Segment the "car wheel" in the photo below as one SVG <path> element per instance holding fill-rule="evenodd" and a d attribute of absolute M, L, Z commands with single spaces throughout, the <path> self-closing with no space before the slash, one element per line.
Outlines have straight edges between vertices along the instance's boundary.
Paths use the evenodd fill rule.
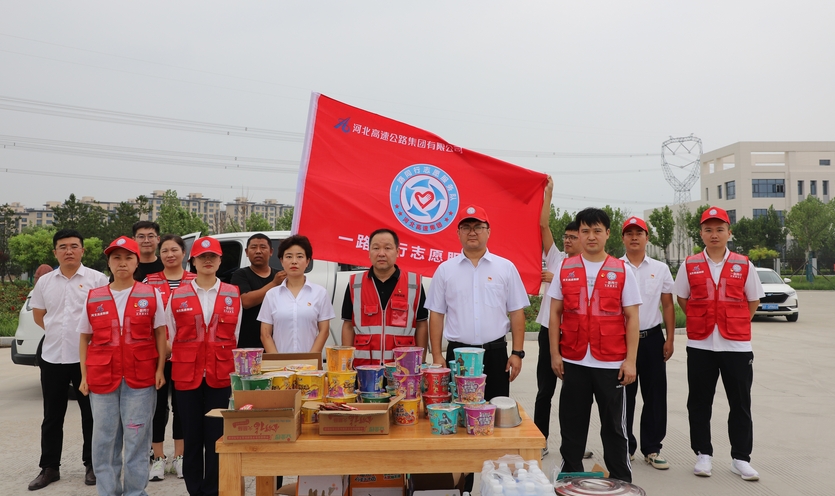
<path fill-rule="evenodd" d="M 795 313 L 791 315 L 787 315 L 786 318 L 788 322 L 794 322 L 798 321 L 799 315 L 799 313 Z"/>

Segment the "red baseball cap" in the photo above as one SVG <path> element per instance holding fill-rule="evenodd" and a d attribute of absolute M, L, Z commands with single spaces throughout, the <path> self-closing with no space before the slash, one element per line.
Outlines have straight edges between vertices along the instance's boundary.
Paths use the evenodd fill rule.
<path fill-rule="evenodd" d="M 711 219 L 717 219 L 729 224 L 730 224 L 729 216 L 725 210 L 718 207 L 711 206 L 702 213 L 700 224 L 705 222 Z"/>
<path fill-rule="evenodd" d="M 648 233 L 648 228 L 646 222 L 642 219 L 636 216 L 632 216 L 625 220 L 622 226 L 622 234 L 631 226 L 637 226 L 644 230 L 644 231 Z"/>
<path fill-rule="evenodd" d="M 138 245 L 134 239 L 125 236 L 121 236 L 113 241 L 111 243 L 104 251 L 104 255 L 108 255 L 116 249 L 121 248 L 126 250 L 138 256 L 140 253 Z"/>
<path fill-rule="evenodd" d="M 485 211 L 482 207 L 475 205 L 470 205 L 462 211 L 459 217 L 458 224 L 468 219 L 473 219 L 484 222 L 489 224 L 489 220 L 487 215 Z"/>
<path fill-rule="evenodd" d="M 205 253 L 213 253 L 222 256 L 222 252 L 220 244 L 217 239 L 210 237 L 203 237 L 196 240 L 192 246 L 190 257 L 193 258 L 201 255 Z"/>

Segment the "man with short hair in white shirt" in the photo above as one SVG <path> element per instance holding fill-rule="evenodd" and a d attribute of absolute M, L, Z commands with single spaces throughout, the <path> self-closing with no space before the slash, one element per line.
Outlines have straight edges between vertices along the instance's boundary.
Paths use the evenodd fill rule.
<path fill-rule="evenodd" d="M 640 381 L 643 404 L 640 423 L 640 448 L 646 462 L 656 469 L 665 470 L 669 468 L 669 464 L 660 454 L 667 424 L 667 400 L 666 361 L 672 356 L 675 336 L 675 311 L 672 296 L 673 279 L 668 265 L 647 256 L 646 247 L 649 241 L 647 223 L 642 219 L 634 216 L 626 219 L 622 227 L 622 239 L 627 253 L 620 259 L 633 269 L 640 290 L 643 303 L 639 308 L 639 343 L 636 363 L 637 381 L 626 386 L 627 426 L 630 460 L 637 450 L 637 441 L 633 433 L 633 426 L 638 383 Z M 662 332 L 662 320 L 666 331 L 666 340 Z"/>
<path fill-rule="evenodd" d="M 78 389 L 81 381 L 78 328 L 82 318 L 86 318 L 86 300 L 89 290 L 108 284 L 108 278 L 100 272 L 83 266 L 81 262 L 84 251 L 82 235 L 76 230 L 62 229 L 53 236 L 54 253 L 60 268 L 42 276 L 34 287 L 30 303 L 35 323 L 45 330 L 39 362 L 44 408 L 44 417 L 41 427 L 41 444 L 40 473 L 29 485 L 29 490 L 38 490 L 60 479 L 60 466 L 62 450 L 63 427 L 68 401 L 68 386 Z M 93 421 L 89 398 L 77 393 L 76 398 L 81 414 L 83 439 L 82 460 L 86 468 L 85 485 L 95 485 L 96 481 L 92 466 L 91 448 Z"/>
<path fill-rule="evenodd" d="M 753 353 L 751 343 L 751 321 L 764 294 L 756 269 L 746 257 L 728 250 L 727 245 L 731 235 L 730 221 L 726 211 L 717 207 L 710 207 L 701 214 L 700 234 L 706 248 L 702 253 L 688 257 L 679 269 L 673 288 L 680 306 L 686 312 L 687 348 L 688 410 L 690 427 L 691 447 L 698 457 L 693 474 L 704 477 L 711 477 L 713 450 L 710 427 L 716 385 L 720 374 L 730 408 L 728 423 L 732 460 L 731 471 L 745 480 L 754 481 L 759 479 L 758 472 L 750 466 L 750 456 L 753 446 L 753 425 L 751 411 L 751 389 L 753 381 Z"/>
<path fill-rule="evenodd" d="M 489 400 L 497 396 L 509 396 L 509 383 L 517 377 L 522 367 L 525 325 L 524 310 L 529 302 L 521 277 L 512 262 L 489 252 L 486 245 L 490 235 L 489 219 L 483 208 L 472 205 L 463 210 L 458 222 L 458 236 L 463 248 L 462 255 L 445 261 L 436 270 L 428 292 L 425 307 L 430 310 L 429 329 L 431 349 L 434 363 L 444 365 L 454 359 L 454 349 L 460 347 L 482 347 L 485 351 L 483 364 L 486 377 L 485 399 Z M 509 330 L 512 335 L 512 350 L 508 356 L 506 336 Z M 442 353 L 442 336 L 448 340 L 446 359 Z"/>

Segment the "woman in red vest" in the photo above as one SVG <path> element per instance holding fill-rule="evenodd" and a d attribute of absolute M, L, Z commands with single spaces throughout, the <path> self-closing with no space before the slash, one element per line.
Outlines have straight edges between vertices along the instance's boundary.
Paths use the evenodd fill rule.
<path fill-rule="evenodd" d="M 230 374 L 234 372 L 232 349 L 236 347 L 242 316 L 238 287 L 220 281 L 216 276 L 221 263 L 222 250 L 219 243 L 215 238 L 203 237 L 195 241 L 191 251 L 191 263 L 197 272 L 196 278 L 181 285 L 172 292 L 166 312 L 166 318 L 172 350 L 172 376 L 184 437 L 183 475 L 189 495 L 218 495 L 218 456 L 215 450 L 215 443 L 223 434 L 222 419 L 204 417 L 212 409 L 227 407 L 231 393 Z"/>
<path fill-rule="evenodd" d="M 160 295 L 149 285 L 134 281 L 134 274 L 139 264 L 139 248 L 134 240 L 123 236 L 113 241 L 105 251 L 114 281 L 110 284 L 90 291 L 86 305 L 87 319 L 82 319 L 80 331 L 81 394 L 90 395 L 94 424 L 92 443 L 92 460 L 99 495 L 126 494 L 143 494 L 148 481 L 149 467 L 147 455 L 151 445 L 152 431 L 151 422 L 155 408 L 156 392 L 165 382 L 163 369 L 166 350 L 164 309 Z M 122 481 L 122 454 L 124 450 L 124 485 Z"/>
<path fill-rule="evenodd" d="M 178 478 L 183 478 L 182 468 L 183 464 L 184 443 L 180 417 L 176 402 L 176 397 L 173 393 L 171 374 L 171 364 L 170 359 L 165 362 L 164 372 L 166 384 L 158 390 L 156 410 L 153 421 L 153 437 L 152 441 L 153 459 L 149 480 L 154 481 L 163 480 L 165 472 L 175 473 Z M 167 307 L 172 291 L 181 285 L 190 281 L 196 277 L 193 273 L 184 270 L 183 265 L 185 254 L 185 245 L 182 237 L 172 234 L 166 234 L 161 238 L 159 253 L 165 270 L 147 275 L 144 282 L 148 283 L 159 291 L 162 297 L 163 304 Z M 163 444 L 166 426 L 169 418 L 169 392 L 171 392 L 171 410 L 174 416 L 172 427 L 174 443 L 174 458 L 170 460 L 165 457 Z M 170 347 L 166 356 L 170 358 Z"/>

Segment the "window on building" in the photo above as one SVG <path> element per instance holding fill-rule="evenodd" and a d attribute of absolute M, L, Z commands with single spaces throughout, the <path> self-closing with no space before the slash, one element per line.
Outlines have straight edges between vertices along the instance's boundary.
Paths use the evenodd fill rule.
<path fill-rule="evenodd" d="M 804 181 L 800 180 L 798 181 L 797 182 L 797 192 L 798 196 L 800 196 L 804 195 Z"/>
<path fill-rule="evenodd" d="M 717 187 L 718 195 L 718 199 L 722 199 L 722 185 L 718 185 Z"/>
<path fill-rule="evenodd" d="M 725 187 L 726 199 L 730 200 L 735 199 L 735 181 L 729 181 L 725 183 Z"/>
<path fill-rule="evenodd" d="M 784 179 L 752 179 L 752 197 L 785 197 L 784 186 Z"/>
<path fill-rule="evenodd" d="M 36 222 L 37 225 L 42 225 L 42 220 L 38 219 Z"/>
<path fill-rule="evenodd" d="M 827 180 L 823 180 L 822 183 L 822 193 L 824 196 L 828 196 L 829 194 L 829 181 Z"/>
<path fill-rule="evenodd" d="M 51 218 L 53 214 L 51 213 L 53 212 L 47 212 L 46 215 L 47 218 Z"/>
<path fill-rule="evenodd" d="M 52 225 L 53 223 L 53 221 L 51 220 L 47 220 L 46 223 L 48 225 Z"/>
<path fill-rule="evenodd" d="M 822 166 L 831 166 L 830 159 L 820 159 L 819 161 L 819 165 Z"/>
<path fill-rule="evenodd" d="M 768 213 L 768 209 L 753 209 L 753 218 L 754 220 L 758 219 L 762 217 L 766 217 Z M 780 221 L 781 225 L 784 225 L 784 210 L 775 210 L 776 213 Z"/>
<path fill-rule="evenodd" d="M 736 223 L 736 213 L 735 209 L 733 210 L 726 210 L 727 213 L 730 221 L 731 226 L 732 225 Z"/>
<path fill-rule="evenodd" d="M 38 218 L 42 218 L 42 212 L 37 212 L 36 217 Z"/>
<path fill-rule="evenodd" d="M 815 196 L 817 195 L 817 181 L 815 180 L 810 180 L 810 195 Z"/>

